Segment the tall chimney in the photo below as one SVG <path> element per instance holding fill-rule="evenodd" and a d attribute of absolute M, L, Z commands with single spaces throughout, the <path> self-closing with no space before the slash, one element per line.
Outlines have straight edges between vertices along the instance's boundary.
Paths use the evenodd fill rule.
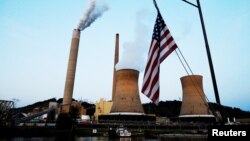
<path fill-rule="evenodd" d="M 74 29 L 71 43 L 71 47 L 70 52 L 68 64 L 67 73 L 65 85 L 63 101 L 63 105 L 62 110 L 61 112 L 66 113 L 68 113 L 70 109 L 70 104 L 71 106 L 73 92 L 75 76 L 77 61 L 78 52 L 80 37 L 80 30 L 78 29 Z"/>
<path fill-rule="evenodd" d="M 180 113 L 180 117 L 183 116 L 194 116 L 207 115 L 211 115 L 211 114 L 209 110 L 208 104 L 205 98 L 205 95 L 203 89 L 202 80 L 202 76 L 200 75 L 188 75 L 190 76 L 185 76 L 180 78 L 181 80 L 183 92 L 182 104 Z"/>
<path fill-rule="evenodd" d="M 136 114 L 144 114 L 144 112 L 139 95 L 138 84 L 139 71 L 131 69 L 122 69 L 117 71 L 116 72 L 116 89 L 112 107 L 110 113 L 113 114 L 117 114 L 117 113 L 121 114 L 125 113 Z"/>
<path fill-rule="evenodd" d="M 116 68 L 115 67 L 119 60 L 119 35 L 117 32 L 115 42 L 115 47 L 114 62 L 114 66 L 113 77 L 113 81 L 112 96 L 112 102 L 114 99 L 116 88 Z"/>

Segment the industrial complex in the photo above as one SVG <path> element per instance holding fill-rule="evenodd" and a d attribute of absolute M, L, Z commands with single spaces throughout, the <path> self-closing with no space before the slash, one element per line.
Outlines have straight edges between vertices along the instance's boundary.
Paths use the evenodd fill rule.
<path fill-rule="evenodd" d="M 50 102 L 41 108 L 37 108 L 26 110 L 26 115 L 15 122 L 15 125 L 31 120 L 35 118 L 46 119 L 50 116 L 50 122 L 53 118 L 55 122 L 59 114 L 67 114 L 72 113 L 72 108 L 78 110 L 77 114 L 80 119 L 77 120 L 80 122 L 84 122 L 87 120 L 97 123 L 124 123 L 131 122 L 156 124 L 156 116 L 151 114 L 145 114 L 140 98 L 138 84 L 139 71 L 129 68 L 125 68 L 117 70 L 115 67 L 119 60 L 119 34 L 115 34 L 115 44 L 114 65 L 112 93 L 112 100 L 105 100 L 101 98 L 99 102 L 96 102 L 93 108 L 95 112 L 93 117 L 88 117 L 86 107 L 81 106 L 80 102 L 72 101 L 77 60 L 78 51 L 80 39 L 80 30 L 76 29 L 73 32 L 70 52 L 69 57 L 67 73 L 65 84 L 64 94 L 62 103 Z M 215 117 L 214 112 L 209 107 L 205 94 L 203 90 L 202 81 L 202 76 L 198 75 L 188 75 L 190 76 L 185 76 L 180 79 L 183 89 L 183 93 L 182 104 L 179 119 L 183 121 L 215 121 Z M 51 117 L 51 114 L 52 110 L 55 116 Z"/>

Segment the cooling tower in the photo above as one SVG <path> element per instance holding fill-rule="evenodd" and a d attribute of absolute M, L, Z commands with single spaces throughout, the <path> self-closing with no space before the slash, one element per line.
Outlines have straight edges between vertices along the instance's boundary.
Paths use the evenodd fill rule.
<path fill-rule="evenodd" d="M 79 48 L 80 30 L 78 29 L 74 29 L 71 44 L 71 46 L 69 58 L 67 72 L 65 86 L 64 92 L 63 103 L 62 112 L 64 113 L 68 113 L 70 109 L 70 104 L 71 106 L 73 92 L 74 84 L 75 75 L 77 62 L 78 48 Z"/>
<path fill-rule="evenodd" d="M 144 114 L 143 108 L 140 100 L 138 86 L 138 81 L 139 73 L 137 70 L 127 69 L 116 70 L 116 89 L 114 97 L 113 103 L 110 114 Z"/>
<path fill-rule="evenodd" d="M 214 116 L 210 114 L 210 112 L 205 96 L 203 89 L 202 78 L 202 76 L 198 75 L 190 75 L 188 76 L 180 77 L 183 91 L 182 105 L 181 107 L 180 116 L 178 117 L 207 117 L 212 116 L 212 117 Z"/>
<path fill-rule="evenodd" d="M 116 34 L 115 45 L 115 49 L 114 62 L 114 66 L 113 77 L 113 81 L 112 96 L 112 102 L 114 99 L 115 92 L 116 90 L 116 68 L 115 67 L 119 60 L 119 34 Z"/>

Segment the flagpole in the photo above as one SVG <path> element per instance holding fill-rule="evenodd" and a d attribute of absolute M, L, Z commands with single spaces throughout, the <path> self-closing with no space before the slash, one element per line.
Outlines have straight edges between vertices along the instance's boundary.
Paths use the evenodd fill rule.
<path fill-rule="evenodd" d="M 158 13 L 160 13 L 158 6 L 156 2 L 156 0 L 153 0 L 155 8 L 156 8 Z"/>
<path fill-rule="evenodd" d="M 213 84 L 214 91 L 217 104 L 221 105 L 219 94 L 218 90 L 217 85 L 215 74 L 213 66 L 212 59 L 209 46 L 207 37 L 206 32 L 205 26 L 204 22 L 201 8 L 200 3 L 200 1 L 199 0 L 195 0 L 197 1 L 197 5 L 194 4 L 186 0 L 181 0 L 183 1 L 197 8 L 198 8 L 200 19 L 202 27 L 205 43 L 206 50 L 209 64 L 210 68 L 211 75 Z"/>

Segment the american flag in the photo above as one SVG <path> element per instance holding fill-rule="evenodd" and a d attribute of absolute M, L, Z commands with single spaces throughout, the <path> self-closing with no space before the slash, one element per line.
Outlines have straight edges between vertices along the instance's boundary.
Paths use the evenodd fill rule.
<path fill-rule="evenodd" d="M 147 64 L 145 70 L 143 81 L 142 89 L 142 93 L 143 93 L 149 98 L 157 105 L 158 105 L 159 101 L 159 79 L 160 67 L 160 63 L 164 61 L 164 59 L 174 51 L 177 47 L 177 46 L 173 38 L 160 13 L 158 12 L 156 20 L 154 27 L 151 44 L 149 50 Z"/>

